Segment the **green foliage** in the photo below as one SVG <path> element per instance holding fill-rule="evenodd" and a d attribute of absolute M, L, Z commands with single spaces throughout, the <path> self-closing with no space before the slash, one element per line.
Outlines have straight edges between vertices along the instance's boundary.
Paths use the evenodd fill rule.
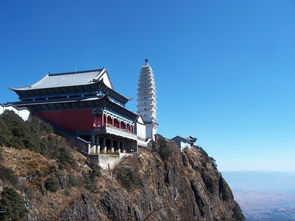
<path fill-rule="evenodd" d="M 45 138 L 43 138 L 43 140 L 41 150 L 41 152 L 42 154 L 55 159 L 59 161 L 62 164 L 69 164 L 73 166 L 77 165 L 76 164 L 75 160 L 72 154 L 67 148 L 68 148 L 66 144 L 63 140 L 58 137 L 54 136 L 49 136 Z"/>
<path fill-rule="evenodd" d="M 141 185 L 141 180 L 138 173 L 130 168 L 122 167 L 120 168 L 118 168 L 116 172 L 116 177 L 121 184 L 129 191 L 133 191 L 133 190 Z"/>
<path fill-rule="evenodd" d="M 83 174 L 85 188 L 86 188 L 91 191 L 94 192 L 96 188 L 96 182 L 97 178 L 101 176 L 102 174 L 102 168 L 93 162 L 90 161 L 89 166 L 91 169 L 88 174 Z"/>
<path fill-rule="evenodd" d="M 77 177 L 73 175 L 69 175 L 68 178 L 68 186 L 71 187 L 75 187 L 80 186 L 80 182 L 78 178 Z"/>
<path fill-rule="evenodd" d="M 9 146 L 11 140 L 13 136 L 11 132 L 5 123 L 1 118 L 0 116 L 0 146 Z"/>
<path fill-rule="evenodd" d="M 85 188 L 93 192 L 96 190 L 96 178 L 90 175 L 90 173 L 83 173 L 83 177 L 84 183 Z"/>
<path fill-rule="evenodd" d="M 89 167 L 91 168 L 90 175 L 90 176 L 94 178 L 96 177 L 100 177 L 102 174 L 102 168 L 100 166 L 93 162 L 90 162 Z"/>
<path fill-rule="evenodd" d="M 65 142 L 58 137 L 53 135 L 53 128 L 38 118 L 33 117 L 29 120 L 25 122 L 17 115 L 12 111 L 5 111 L 0 117 L 0 146 L 5 146 L 19 148 L 26 148 L 32 151 L 37 152 L 57 160 L 62 164 L 69 164 L 73 166 L 75 165 L 75 161 Z"/>
<path fill-rule="evenodd" d="M 54 133 L 54 131 L 52 127 L 51 126 L 40 119 L 36 117 L 32 117 L 28 122 L 30 129 L 33 133 L 41 134 L 44 133 L 50 133 L 48 134 Z"/>
<path fill-rule="evenodd" d="M 235 204 L 233 210 L 233 218 L 238 221 L 242 221 L 246 219 L 245 218 L 240 207 L 238 203 L 235 202 Z"/>
<path fill-rule="evenodd" d="M 60 163 L 64 164 L 68 164 L 67 163 L 73 166 L 77 163 L 76 162 L 72 154 L 69 150 L 64 147 L 63 147 L 59 149 L 59 154 L 57 158 L 60 162 Z"/>
<path fill-rule="evenodd" d="M 50 191 L 51 192 L 56 192 L 60 187 L 60 185 L 58 179 L 54 177 L 51 177 L 47 178 L 45 182 L 45 186 L 46 190 Z"/>
<path fill-rule="evenodd" d="M 0 166 L 0 178 L 3 182 L 8 183 L 15 186 L 17 183 L 18 185 L 18 179 L 16 175 L 14 174 L 13 170 L 12 170 L 9 168 L 3 167 L 5 166 Z"/>
<path fill-rule="evenodd" d="M 3 213 L 5 214 L 0 214 L 0 220 L 6 221 L 11 220 L 20 220 L 24 218 L 27 213 L 27 211 L 25 207 L 24 202 L 21 196 L 14 190 L 10 188 L 6 187 L 5 186 L 1 194 L 0 205 L 0 210 L 5 212 Z"/>
<path fill-rule="evenodd" d="M 3 149 L 0 145 L 0 162 L 4 159 L 3 156 Z"/>

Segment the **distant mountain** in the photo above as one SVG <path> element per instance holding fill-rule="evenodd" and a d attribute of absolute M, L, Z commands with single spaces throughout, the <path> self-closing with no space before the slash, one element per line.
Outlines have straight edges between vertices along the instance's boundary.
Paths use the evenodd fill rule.
<path fill-rule="evenodd" d="M 248 221 L 291 221 L 295 220 L 295 172 L 222 172 L 223 175 L 232 188 L 236 200 L 240 205 Z"/>

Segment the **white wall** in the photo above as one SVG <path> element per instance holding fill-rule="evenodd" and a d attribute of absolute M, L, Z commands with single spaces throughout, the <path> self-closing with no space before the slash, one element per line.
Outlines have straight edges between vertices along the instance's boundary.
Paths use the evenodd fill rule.
<path fill-rule="evenodd" d="M 146 126 L 145 126 L 143 121 L 141 117 L 139 117 L 136 124 L 136 130 L 138 138 L 145 140 L 146 140 L 147 137 L 146 132 Z"/>
<path fill-rule="evenodd" d="M 184 148 L 190 148 L 191 146 L 189 143 L 183 142 L 181 140 L 180 144 L 180 148 L 182 152 Z"/>
<path fill-rule="evenodd" d="M 134 154 L 124 153 L 120 153 L 119 156 L 113 155 L 115 156 L 109 155 L 104 155 L 102 154 L 98 155 L 98 158 L 99 166 L 103 168 L 104 169 L 113 169 L 121 160 L 122 159 L 126 157 L 132 156 Z"/>
<path fill-rule="evenodd" d="M 11 105 L 7 106 L 4 106 L 0 104 L 0 114 L 1 114 L 6 110 L 8 110 L 13 111 L 25 121 L 28 120 L 28 119 L 30 115 L 30 111 L 26 109 L 18 109 L 16 108 Z"/>

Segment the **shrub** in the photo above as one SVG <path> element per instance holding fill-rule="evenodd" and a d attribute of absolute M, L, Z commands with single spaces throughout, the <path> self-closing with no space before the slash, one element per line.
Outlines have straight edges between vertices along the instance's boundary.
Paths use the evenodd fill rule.
<path fill-rule="evenodd" d="M 159 138 L 158 145 L 159 143 L 159 153 L 163 160 L 168 160 L 171 156 L 173 151 L 172 148 L 170 148 L 167 142 L 164 138 L 160 137 L 162 138 Z"/>
<path fill-rule="evenodd" d="M 8 146 L 8 143 L 9 145 L 11 138 L 12 140 L 12 134 L 3 120 L 3 119 L 0 118 L 0 146 Z"/>
<path fill-rule="evenodd" d="M 0 178 L 3 182 L 8 183 L 12 185 L 14 185 L 18 184 L 18 179 L 16 175 L 14 174 L 13 170 L 12 170 L 9 168 L 3 167 L 5 166 L 0 166 Z"/>
<path fill-rule="evenodd" d="M 102 175 L 102 168 L 100 166 L 93 162 L 90 162 L 89 165 L 90 169 L 91 167 L 90 175 L 92 178 L 99 177 Z"/>
<path fill-rule="evenodd" d="M 4 160 L 3 159 L 3 149 L 4 148 L 0 147 L 0 161 Z"/>
<path fill-rule="evenodd" d="M 21 196 L 14 190 L 10 188 L 6 187 L 5 186 L 1 194 L 0 206 L 0 210 L 5 212 L 3 213 L 5 214 L 0 214 L 0 220 L 8 221 L 9 220 L 20 220 L 24 218 L 27 213 L 27 211 L 25 207 L 24 202 Z"/>
<path fill-rule="evenodd" d="M 71 187 L 75 187 L 80 186 L 80 183 L 78 178 L 73 175 L 69 175 L 68 178 L 68 186 Z"/>
<path fill-rule="evenodd" d="M 102 168 L 96 164 L 90 161 L 89 166 L 91 169 L 88 173 L 84 173 L 83 176 L 85 188 L 86 188 L 91 191 L 94 192 L 96 188 L 96 179 L 102 175 Z"/>
<path fill-rule="evenodd" d="M 52 127 L 53 126 L 51 126 L 43 121 L 39 118 L 35 117 L 32 117 L 28 122 L 28 126 L 29 126 L 31 131 L 34 133 L 40 134 L 43 133 L 52 134 L 54 131 Z"/>
<path fill-rule="evenodd" d="M 50 136 L 45 138 L 44 138 L 42 142 L 41 152 L 42 154 L 57 160 L 62 164 L 64 165 L 67 164 L 74 166 L 76 165 L 76 162 L 71 152 L 67 149 L 67 145 L 66 144 L 63 140 L 58 137 L 54 136 Z"/>
<path fill-rule="evenodd" d="M 73 166 L 76 164 L 75 160 L 72 154 L 69 150 L 64 147 L 61 147 L 59 150 L 59 156 L 56 158 L 61 162 L 59 163 L 65 164 L 67 163 Z"/>
<path fill-rule="evenodd" d="M 83 177 L 84 183 L 85 188 L 91 191 L 92 192 L 94 192 L 96 189 L 96 178 L 90 175 L 90 173 L 83 173 Z"/>
<path fill-rule="evenodd" d="M 51 192 L 56 192 L 60 187 L 60 185 L 58 179 L 54 177 L 51 177 L 47 178 L 45 182 L 45 186 L 46 190 L 50 191 Z"/>
<path fill-rule="evenodd" d="M 116 172 L 116 177 L 119 181 L 128 191 L 132 191 L 140 185 L 141 185 L 141 181 L 138 173 L 130 168 L 122 167 L 120 168 L 118 168 Z"/>
<path fill-rule="evenodd" d="M 233 214 L 233 218 L 238 221 L 242 221 L 246 219 L 245 218 L 240 207 L 238 203 L 234 202 Z"/>
<path fill-rule="evenodd" d="M 12 111 L 5 111 L 0 117 L 0 146 L 5 146 L 19 148 L 26 148 L 32 151 L 37 152 L 57 160 L 62 164 L 69 164 L 73 166 L 76 164 L 72 154 L 67 148 L 67 144 L 63 140 L 56 136 L 52 134 L 54 132 L 52 127 L 38 118 L 34 117 L 29 120 L 25 122 L 17 115 Z"/>

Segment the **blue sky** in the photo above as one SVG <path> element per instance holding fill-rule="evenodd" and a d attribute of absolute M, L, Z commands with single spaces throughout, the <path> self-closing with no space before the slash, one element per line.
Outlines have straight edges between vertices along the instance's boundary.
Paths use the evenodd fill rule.
<path fill-rule="evenodd" d="M 128 107 L 135 111 L 137 81 L 139 76 L 139 70 L 145 57 L 149 58 L 155 73 L 158 94 L 160 133 L 167 137 L 192 135 L 199 138 L 198 144 L 216 159 L 220 170 L 262 170 L 295 171 L 295 86 L 295 0 L 240 0 L 210 0 L 206 1 L 200 0 L 154 0 L 146 1 L 136 0 L 114 1 L 90 0 L 78 1 L 71 0 L 31 1 L 2 0 L 0 4 L 0 102 L 14 101 L 18 98 L 6 87 L 30 85 L 49 72 L 53 73 L 107 67 L 116 90 L 129 97 L 135 98 Z"/>

